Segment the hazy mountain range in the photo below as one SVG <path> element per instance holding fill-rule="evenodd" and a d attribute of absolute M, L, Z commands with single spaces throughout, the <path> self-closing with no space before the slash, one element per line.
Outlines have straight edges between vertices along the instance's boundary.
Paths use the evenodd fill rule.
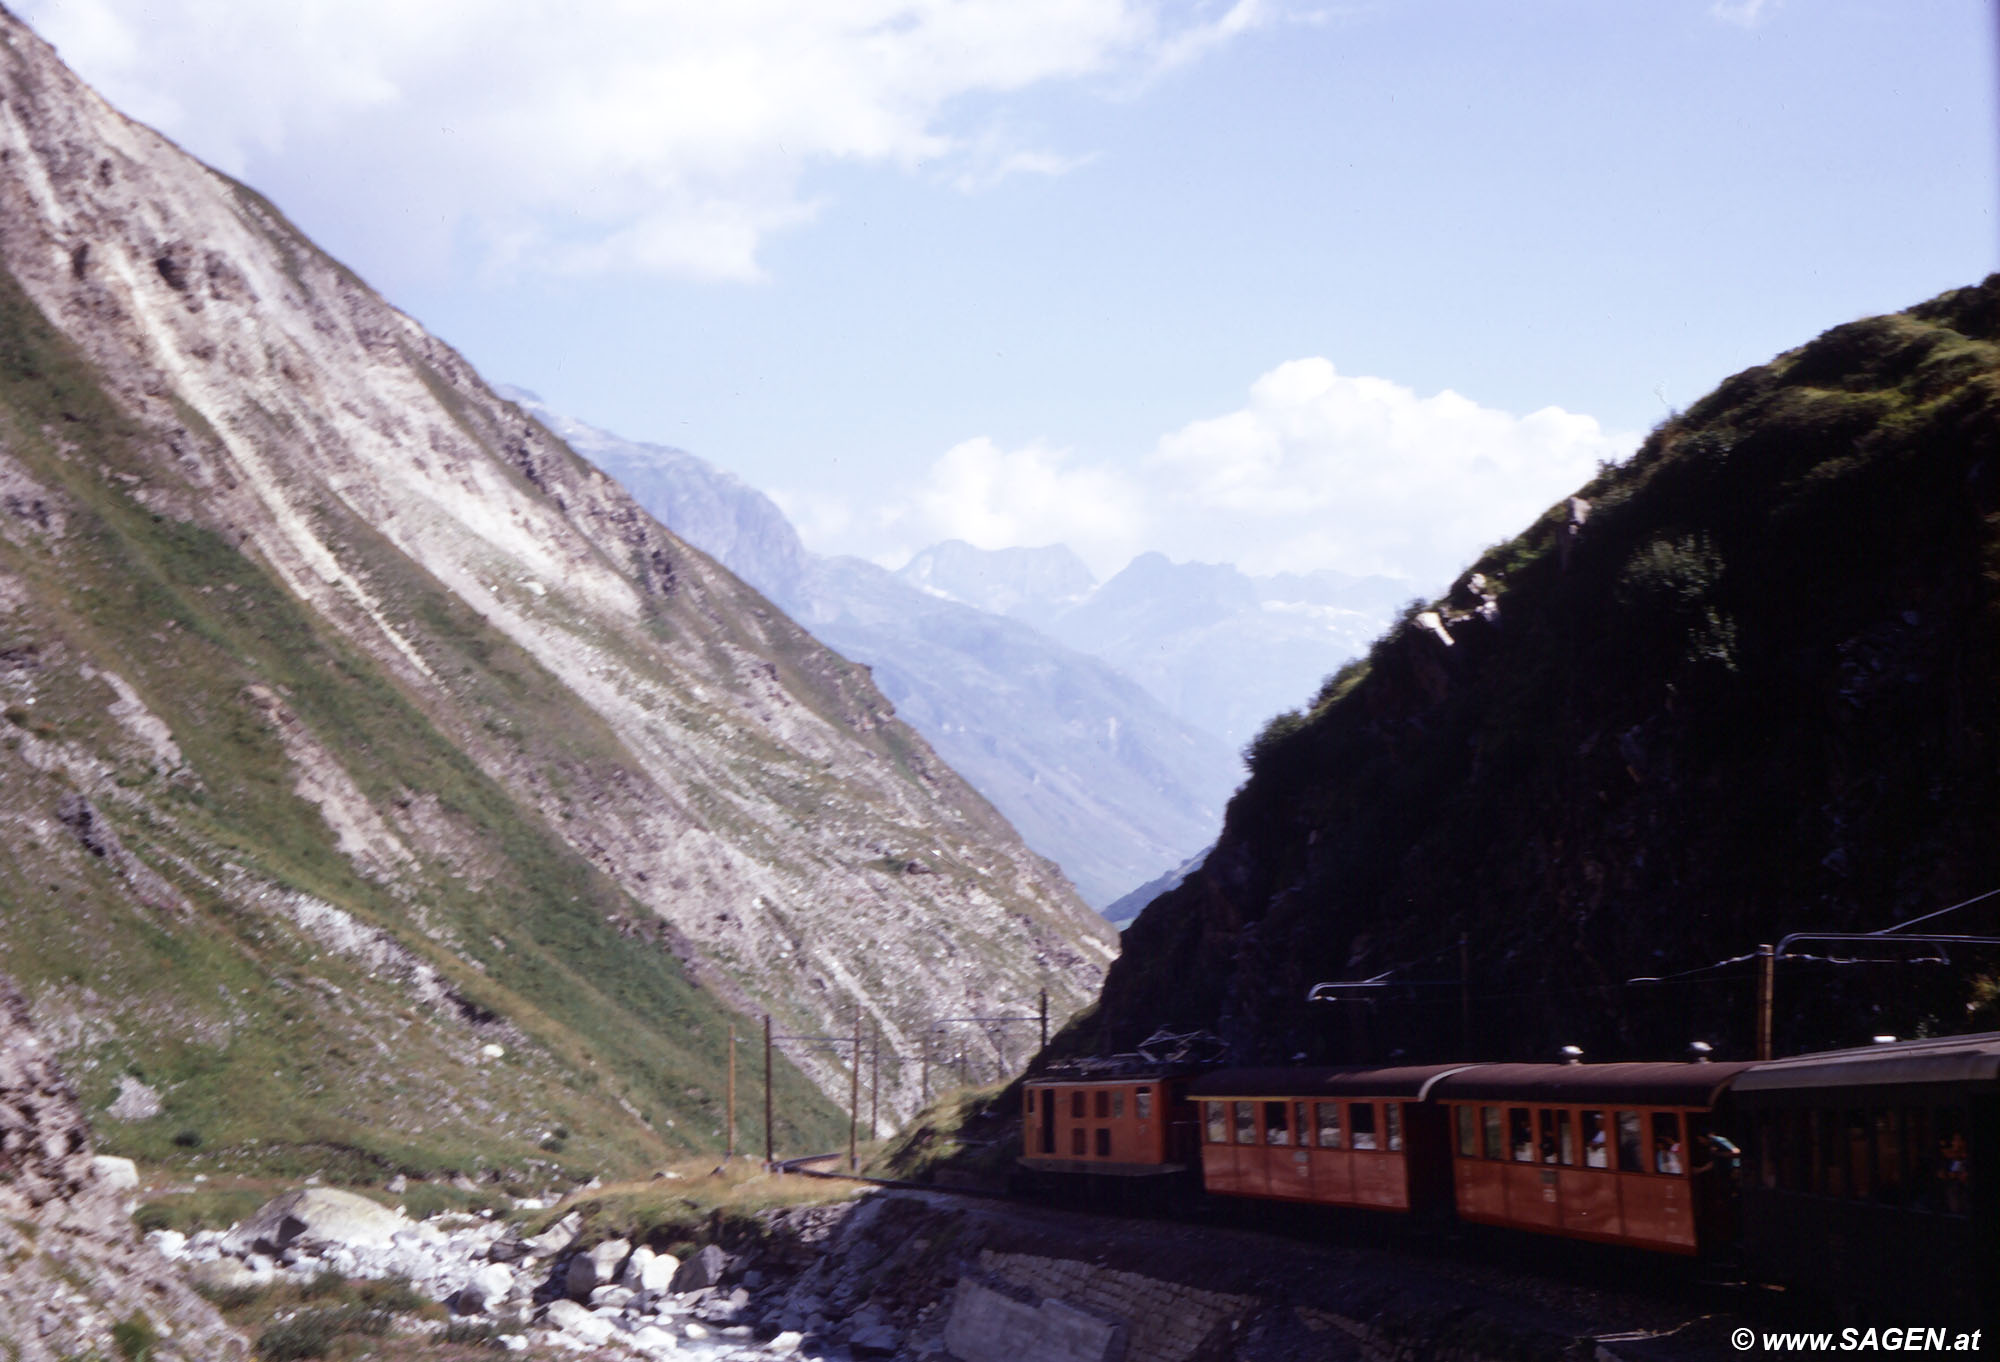
<path fill-rule="evenodd" d="M 1212 842 L 1224 803 L 1243 775 L 1238 748 L 1270 715 L 1306 701 L 1324 677 L 1377 633 L 1406 591 L 1397 581 L 1336 575 L 1252 578 L 1228 566 L 1174 563 L 1147 553 L 1104 584 L 1065 546 L 985 550 L 954 540 L 932 546 L 895 573 L 863 560 L 810 553 L 775 502 L 738 478 L 683 450 L 629 440 L 548 408 L 525 389 L 504 390 L 620 482 L 676 532 L 711 553 L 841 653 L 864 663 L 902 716 L 1012 821 L 1028 843 L 1060 864 L 1087 900 L 1102 909 L 1184 862 Z"/>

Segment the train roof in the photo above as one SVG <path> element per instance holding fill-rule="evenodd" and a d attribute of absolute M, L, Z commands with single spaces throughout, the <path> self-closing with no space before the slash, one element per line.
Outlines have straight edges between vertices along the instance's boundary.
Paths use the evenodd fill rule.
<path fill-rule="evenodd" d="M 1627 1063 L 1572 1064 L 1499 1063 L 1469 1066 L 1439 1081 L 1433 1095 L 1440 1100 L 1486 1100 L 1572 1104 L 1589 1103 L 1692 1107 L 1711 1107 L 1720 1091 L 1753 1066 L 1743 1062 L 1631 1062 Z"/>
<path fill-rule="evenodd" d="M 1465 1064 L 1437 1064 L 1417 1066 L 1373 1067 L 1275 1067 L 1230 1069 L 1207 1073 L 1189 1086 L 1189 1097 L 1253 1099 L 1288 1097 L 1354 1097 L 1423 1098 L 1438 1079 L 1466 1068 Z"/>
<path fill-rule="evenodd" d="M 1746 1092 L 1917 1084 L 1990 1083 L 2000 1077 L 2000 1032 L 1955 1037 L 1878 1044 L 1865 1047 L 1800 1055 L 1761 1063 L 1734 1082 L 1735 1091 Z"/>

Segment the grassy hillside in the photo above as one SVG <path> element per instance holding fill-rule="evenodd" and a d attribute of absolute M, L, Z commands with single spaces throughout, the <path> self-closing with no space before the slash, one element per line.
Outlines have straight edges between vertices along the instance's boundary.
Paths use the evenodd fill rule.
<path fill-rule="evenodd" d="M 110 1151 L 157 1161 L 305 1170 L 432 1172 L 542 1162 L 628 1169 L 719 1142 L 727 1030 L 746 1024 L 691 982 L 663 936 L 622 936 L 618 926 L 652 916 L 508 797 L 435 728 L 416 700 L 213 527 L 157 511 L 159 449 L 109 399 L 90 368 L 0 274 L 0 443 L 13 463 L 0 520 L 0 775 L 7 832 L 0 842 L 0 967 L 36 999 Z M 563 700 L 554 678 L 434 583 L 412 576 L 395 594 L 461 662 L 467 685 L 490 688 L 495 739 L 612 759 L 616 741 Z M 425 860 L 389 882 L 361 874 L 319 808 L 300 794 L 284 729 L 329 747 L 372 805 L 401 809 Z M 830 1105 L 787 1064 L 778 1086 L 787 1148 L 826 1145 L 842 1123 Z M 111 673 L 171 732 L 178 759 L 122 727 Z M 136 1121 L 104 1118 L 127 1078 L 159 1093 L 160 1114 Z M 91 800 L 91 825 L 58 811 L 105 774 L 117 796 Z"/>
<path fill-rule="evenodd" d="M 1678 1057 L 1696 1037 L 1739 1055 L 1751 1045 L 1750 967 L 1702 968 L 1794 931 L 1870 931 L 2000 886 L 2000 275 L 1894 316 L 1855 321 L 1728 381 L 1512 540 L 1492 547 L 1443 599 L 1416 607 L 1359 662 L 1330 679 L 1306 707 L 1272 721 L 1252 747 L 1252 773 L 1203 872 L 1154 903 L 1127 933 L 1097 1019 L 1066 1037 L 1068 1047 L 1127 1046 L 1159 1024 L 1217 1026 L 1244 1055 L 1545 1057 L 1570 1042 L 1598 1057 Z M 1787 1048 L 2000 1024 L 1991 1007 L 2000 952 L 1957 947 L 1949 965 L 1786 963 L 1779 972 L 1779 1043 Z M 1307 1005 L 1312 983 L 1368 978 L 1388 969 L 1398 985 L 1359 1002 Z M 1999 899 L 1943 921 L 1946 931 L 2000 933 Z M 1472 1026 L 1462 1034 L 1457 941 L 1469 938 Z M 1625 980 L 1697 971 L 1657 987 Z"/>

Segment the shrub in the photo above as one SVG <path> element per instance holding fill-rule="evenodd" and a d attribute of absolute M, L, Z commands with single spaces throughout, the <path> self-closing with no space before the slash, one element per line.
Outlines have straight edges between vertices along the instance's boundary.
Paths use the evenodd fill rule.
<path fill-rule="evenodd" d="M 256 1345 L 257 1356 L 269 1362 L 293 1362 L 297 1359 L 325 1357 L 334 1340 L 345 1335 L 381 1337 L 388 1333 L 394 1321 L 389 1310 L 354 1305 L 305 1310 L 287 1319 L 275 1322 L 263 1332 Z"/>
<path fill-rule="evenodd" d="M 149 1320 L 140 1311 L 134 1311 L 127 1319 L 114 1325 L 111 1331 L 111 1337 L 121 1356 L 128 1362 L 149 1362 L 159 1338 Z"/>
<path fill-rule="evenodd" d="M 1307 727 L 1307 718 L 1299 710 L 1289 710 L 1274 716 L 1242 751 L 1243 759 L 1253 774 L 1280 749 Z"/>

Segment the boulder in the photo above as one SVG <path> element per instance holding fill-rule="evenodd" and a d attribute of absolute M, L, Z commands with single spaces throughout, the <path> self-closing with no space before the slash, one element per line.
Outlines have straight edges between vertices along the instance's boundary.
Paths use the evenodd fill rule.
<path fill-rule="evenodd" d="M 100 1182 L 113 1191 L 134 1191 L 139 1185 L 139 1175 L 134 1161 L 128 1158 L 105 1155 L 95 1155 L 92 1159 L 92 1166 Z"/>
<path fill-rule="evenodd" d="M 670 1288 L 673 1277 L 680 1265 L 679 1259 L 670 1254 L 659 1253 L 642 1244 L 633 1250 L 619 1276 L 619 1283 L 636 1291 L 647 1292 L 664 1292 Z"/>
<path fill-rule="evenodd" d="M 677 1294 L 713 1287 L 721 1278 L 728 1265 L 727 1255 L 718 1246 L 711 1244 L 704 1247 L 680 1265 L 671 1279 L 670 1290 Z"/>
<path fill-rule="evenodd" d="M 467 1314 L 488 1312 L 508 1295 L 514 1284 L 514 1272 L 503 1263 L 486 1263 L 475 1270 L 455 1298 L 459 1312 Z"/>
<path fill-rule="evenodd" d="M 619 1269 L 632 1249 L 629 1243 L 621 1238 L 602 1242 L 571 1257 L 566 1270 L 565 1291 L 571 1300 L 586 1302 L 598 1287 L 616 1282 Z"/>
<path fill-rule="evenodd" d="M 615 1332 L 615 1326 L 608 1320 L 592 1313 L 581 1305 L 569 1300 L 557 1300 L 548 1307 L 545 1318 L 548 1325 L 592 1345 L 607 1343 Z"/>
<path fill-rule="evenodd" d="M 642 1351 L 662 1353 L 670 1353 L 678 1351 L 678 1342 L 673 1335 L 654 1325 L 646 1325 L 631 1334 L 626 1341 L 631 1346 Z"/>
<path fill-rule="evenodd" d="M 607 1307 L 622 1310 L 638 1298 L 638 1293 L 627 1287 L 613 1284 L 600 1286 L 591 1291 L 587 1303 L 594 1309 L 601 1309 Z"/>
<path fill-rule="evenodd" d="M 537 1258 L 553 1256 L 568 1248 L 576 1239 L 582 1222 L 581 1214 L 572 1212 L 557 1220 L 545 1231 L 524 1241 L 524 1246 L 528 1256 Z"/>
<path fill-rule="evenodd" d="M 279 1252 L 294 1244 L 387 1247 L 399 1232 L 409 1230 L 409 1222 L 392 1210 L 362 1196 L 334 1188 L 306 1187 L 274 1198 L 225 1236 L 224 1249 L 231 1253 Z"/>
<path fill-rule="evenodd" d="M 876 1323 L 854 1331 L 849 1339 L 849 1347 L 857 1356 L 872 1356 L 895 1357 L 900 1343 L 900 1337 L 895 1329 L 886 1323 Z"/>

